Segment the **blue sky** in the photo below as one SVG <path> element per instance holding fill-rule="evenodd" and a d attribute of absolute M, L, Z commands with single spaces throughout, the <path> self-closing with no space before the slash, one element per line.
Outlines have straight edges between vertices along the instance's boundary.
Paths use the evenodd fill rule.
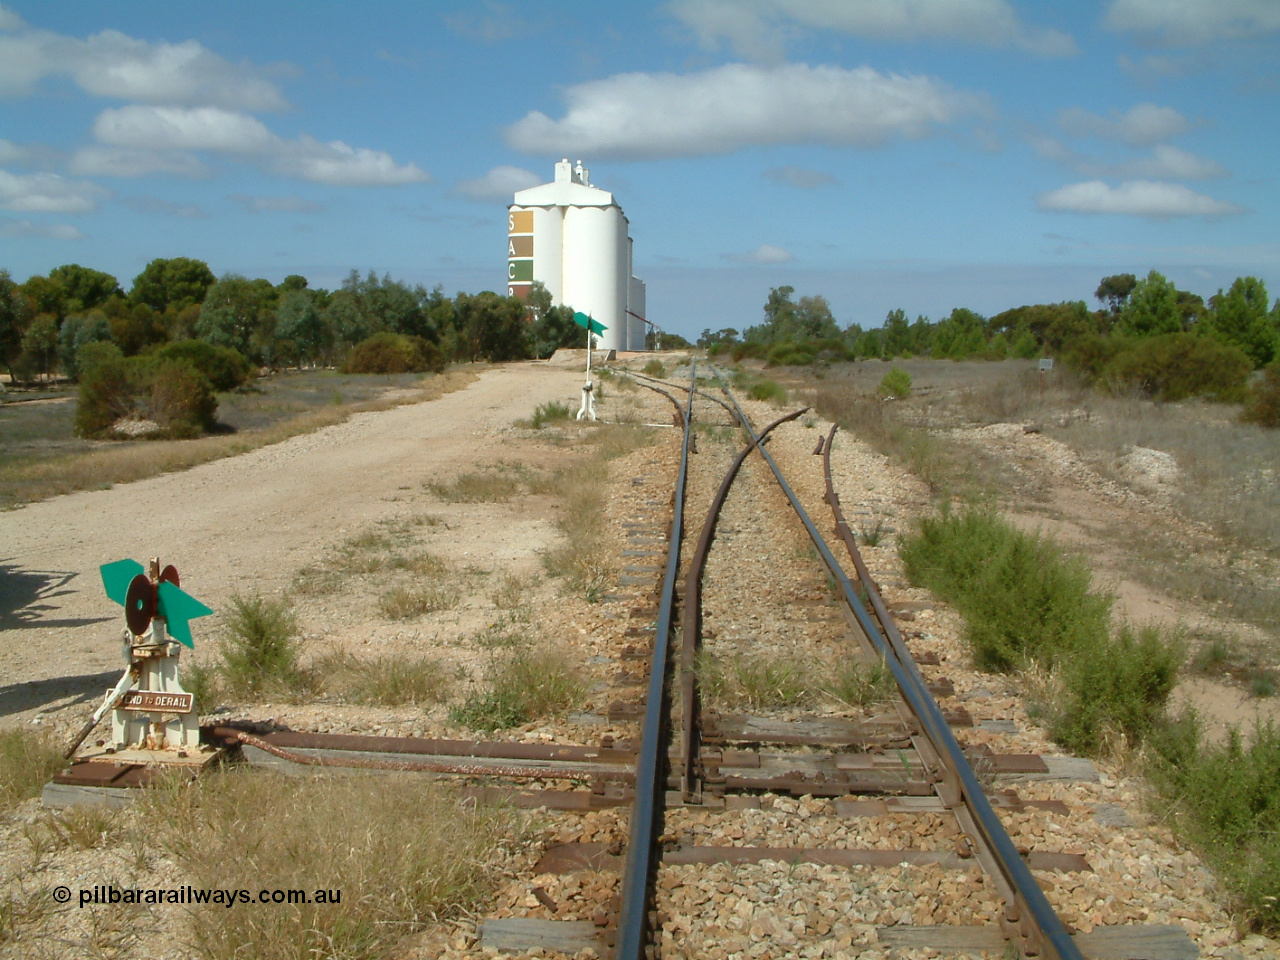
<path fill-rule="evenodd" d="M 1091 298 L 1102 275 L 1157 269 L 1206 298 L 1241 274 L 1260 276 L 1280 296 L 1280 0 L 1111 0 L 1063 3 L 998 0 L 670 0 L 666 2 L 252 2 L 201 3 L 2 0 L 0 7 L 0 264 L 20 280 L 72 261 L 116 274 L 125 288 L 153 257 L 200 257 L 215 271 L 272 279 L 300 272 L 316 286 L 336 287 L 353 267 L 455 292 L 504 288 L 506 211 L 512 191 L 550 179 L 556 158 L 583 159 L 596 185 L 614 192 L 631 222 L 638 274 L 648 283 L 650 320 L 681 334 L 758 322 L 770 286 L 827 296 L 839 322 L 877 326 L 892 307 L 937 318 L 962 305 L 988 315 L 1025 303 Z"/>

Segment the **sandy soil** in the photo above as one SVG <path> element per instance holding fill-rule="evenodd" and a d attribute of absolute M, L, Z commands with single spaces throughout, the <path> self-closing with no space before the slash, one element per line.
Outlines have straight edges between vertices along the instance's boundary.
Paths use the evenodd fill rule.
<path fill-rule="evenodd" d="M 276 594 L 287 587 L 298 570 L 359 529 L 406 515 L 425 478 L 454 476 L 472 464 L 501 458 L 504 431 L 515 419 L 530 416 L 539 403 L 576 396 L 581 374 L 571 367 L 528 362 L 486 371 L 469 387 L 436 400 L 352 417 L 350 421 L 240 456 L 113 489 L 72 494 L 0 514 L 0 724 L 32 721 L 38 713 L 85 707 L 119 676 L 121 611 L 105 597 L 97 567 L 129 556 L 144 563 L 153 554 L 178 567 L 187 590 L 217 611 L 236 593 Z M 514 551 L 521 535 L 541 538 L 536 530 L 506 527 L 475 546 L 477 550 Z M 216 617 L 195 623 L 196 642 L 217 632 Z"/>

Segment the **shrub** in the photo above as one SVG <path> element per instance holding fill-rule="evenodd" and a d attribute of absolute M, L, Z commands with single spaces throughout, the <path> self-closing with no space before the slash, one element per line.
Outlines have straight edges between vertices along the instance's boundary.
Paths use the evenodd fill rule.
<path fill-rule="evenodd" d="M 1261 379 L 1250 388 L 1245 407 L 1241 414 L 1241 421 L 1255 423 L 1268 428 L 1280 428 L 1280 359 L 1266 368 Z"/>
<path fill-rule="evenodd" d="M 945 514 L 922 519 L 918 533 L 905 538 L 900 548 L 908 577 L 956 606 L 965 619 L 967 637 L 979 667 L 1003 672 L 1018 669 L 1030 658 L 1051 666 L 1078 650 L 1086 650 L 1108 634 L 1111 597 L 1090 593 L 1091 575 L 1084 560 L 1064 556 L 1053 540 L 1020 532 L 988 511 L 973 508 L 960 515 Z"/>
<path fill-rule="evenodd" d="M 1242 399 L 1253 366 L 1247 355 L 1237 347 L 1221 343 L 1213 338 L 1186 333 L 1172 333 L 1125 341 L 1125 348 L 1111 359 L 1102 371 L 1102 379 L 1113 392 L 1135 392 L 1164 401 L 1173 402 L 1196 396 L 1205 396 L 1228 402 Z"/>
<path fill-rule="evenodd" d="M 246 358 L 233 348 L 215 345 L 199 339 L 190 339 L 164 344 L 147 354 L 148 359 L 157 361 L 168 360 L 185 360 L 206 377 L 214 389 L 221 392 L 233 390 L 247 382 L 251 375 L 250 366 Z"/>
<path fill-rule="evenodd" d="M 220 671 L 225 678 L 231 695 L 248 696 L 294 690 L 306 686 L 306 678 L 299 665 L 298 625 L 295 617 L 286 600 L 271 600 L 255 595 L 232 597 L 232 609 L 227 618 L 227 636 L 221 649 L 222 661 Z"/>
<path fill-rule="evenodd" d="M 421 705 L 439 702 L 446 695 L 451 677 L 439 660 L 429 656 L 400 653 L 364 659 L 343 651 L 336 651 L 316 661 L 314 668 L 327 693 L 335 693 L 348 702 L 386 706 Z"/>
<path fill-rule="evenodd" d="M 654 358 L 646 362 L 643 368 L 643 373 L 652 377 L 658 378 L 662 378 L 666 376 L 666 368 L 664 363 L 660 359 Z"/>
<path fill-rule="evenodd" d="M 159 424 L 162 433 L 170 437 L 181 438 L 195 437 L 212 428 L 215 422 L 218 402 L 211 384 L 195 367 L 185 360 L 163 360 L 152 367 L 143 369 L 139 378 L 145 391 L 138 406 L 140 415 Z"/>
<path fill-rule="evenodd" d="M 88 342 L 80 347 L 76 355 L 76 363 L 77 373 L 81 376 L 99 363 L 123 360 L 123 354 L 118 346 L 113 342 L 106 340 Z"/>
<path fill-rule="evenodd" d="M 1165 707 L 1183 661 L 1184 648 L 1180 638 L 1165 636 L 1157 626 L 1147 626 L 1135 631 L 1125 624 L 1115 638 L 1100 638 L 1094 647 L 1073 656 L 1064 670 L 1065 699 L 1052 709 L 1051 734 L 1060 744 L 1077 751 L 1095 754 L 1102 748 L 1108 735 L 1123 734 L 1132 745 L 1142 743 L 1163 720 Z"/>
<path fill-rule="evenodd" d="M 107 352 L 86 358 L 99 344 L 90 344 L 81 351 L 81 373 L 75 422 L 77 433 L 83 437 L 108 436 L 113 425 L 121 419 L 130 418 L 156 422 L 159 435 L 178 438 L 194 437 L 211 428 L 216 420 L 217 399 L 209 382 L 188 361 L 177 359 L 159 360 L 125 359 Z"/>
<path fill-rule="evenodd" d="M 912 385 L 910 375 L 905 371 L 895 366 L 883 377 L 877 389 L 877 393 L 881 396 L 902 399 L 910 396 Z"/>
<path fill-rule="evenodd" d="M 342 367 L 344 373 L 382 374 L 412 372 L 442 372 L 445 366 L 443 354 L 437 346 L 420 337 L 387 332 L 382 332 L 370 336 L 353 347 Z"/>
<path fill-rule="evenodd" d="M 392 587 L 379 597 L 379 608 L 384 616 L 393 620 L 405 620 L 448 609 L 456 605 L 459 599 L 457 592 L 448 586 L 436 584 L 428 584 L 412 587 Z"/>
<path fill-rule="evenodd" d="M 560 401 L 549 401 L 537 406 L 530 422 L 533 429 L 539 429 L 548 422 L 568 420 L 574 415 L 571 408 L 567 403 Z"/>
<path fill-rule="evenodd" d="M 1225 743 L 1205 743 L 1195 714 L 1185 714 L 1152 737 L 1154 747 L 1151 774 L 1166 809 L 1179 832 L 1214 867 L 1249 926 L 1274 936 L 1280 929 L 1280 790 L 1280 728 L 1271 721 L 1255 725 L 1248 746 L 1239 731 L 1233 729 Z"/>
<path fill-rule="evenodd" d="M 789 341 L 783 341 L 771 346 L 766 355 L 766 364 L 770 366 L 806 366 L 814 363 L 814 353 L 807 345 L 799 344 Z"/>
<path fill-rule="evenodd" d="M 79 361 L 80 379 L 74 429 L 79 436 L 89 438 L 103 435 L 116 421 L 132 413 L 135 386 L 127 363 L 114 344 L 95 344 L 86 345 L 80 353 Z"/>
<path fill-rule="evenodd" d="M 771 401 L 781 404 L 787 402 L 787 391 L 774 380 L 762 380 L 749 387 L 748 394 L 753 399 L 763 401 Z"/>

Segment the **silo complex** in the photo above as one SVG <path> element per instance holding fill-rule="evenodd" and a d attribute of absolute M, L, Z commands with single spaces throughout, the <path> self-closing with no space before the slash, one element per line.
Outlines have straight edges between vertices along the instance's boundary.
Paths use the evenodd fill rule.
<path fill-rule="evenodd" d="M 525 299 L 535 279 L 545 285 L 556 305 L 566 305 L 595 319 L 607 328 L 599 341 L 602 349 L 645 350 L 645 285 L 632 274 L 632 244 L 628 234 L 628 221 L 610 193 L 590 185 L 589 174 L 580 161 L 574 166 L 566 159 L 555 164 L 555 181 L 517 192 L 509 209 L 508 294 Z"/>

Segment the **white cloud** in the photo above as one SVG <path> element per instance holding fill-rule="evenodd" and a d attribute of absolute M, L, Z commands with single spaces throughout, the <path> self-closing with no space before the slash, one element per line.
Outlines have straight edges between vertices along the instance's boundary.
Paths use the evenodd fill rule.
<path fill-rule="evenodd" d="M 16 31 L 24 26 L 24 22 L 20 16 L 15 12 L 0 3 L 0 30 L 7 31 Z"/>
<path fill-rule="evenodd" d="M 481 177 L 459 182 L 454 191 L 470 199 L 479 201 L 510 200 L 514 192 L 536 186 L 544 182 L 544 178 L 529 170 L 509 165 L 501 165 L 491 169 Z"/>
<path fill-rule="evenodd" d="M 213 107 L 187 108 L 171 106 L 152 106 L 133 105 L 103 111 L 95 121 L 93 131 L 98 141 L 109 145 L 149 151 L 202 150 L 259 155 L 276 151 L 280 141 L 262 122 L 246 114 Z"/>
<path fill-rule="evenodd" d="M 795 256 L 785 249 L 771 244 L 763 244 L 753 250 L 743 254 L 725 254 L 727 259 L 737 262 L 759 264 L 779 264 L 795 261 Z"/>
<path fill-rule="evenodd" d="M 1112 114 L 1105 118 L 1080 108 L 1070 108 L 1059 115 L 1058 124 L 1073 136 L 1090 136 L 1122 142 L 1132 146 L 1149 146 L 1187 132 L 1192 128 L 1192 123 L 1172 108 L 1141 102 L 1122 115 Z"/>
<path fill-rule="evenodd" d="M 206 219 L 210 216 L 202 209 L 194 205 L 177 203 L 152 196 L 145 196 L 128 197 L 121 201 L 125 206 L 137 212 L 148 214 L 156 214 L 185 219 Z"/>
<path fill-rule="evenodd" d="M 210 151 L 266 161 L 271 169 L 284 175 L 337 186 L 381 186 L 430 181 L 430 175 L 413 164 L 398 164 L 385 152 L 352 147 L 338 140 L 325 144 L 306 135 L 289 141 L 271 132 L 260 120 L 247 114 L 214 107 L 185 108 L 181 107 L 132 105 L 103 111 L 94 123 L 94 134 L 104 144 L 134 152 L 136 158 L 180 155 L 184 151 Z"/>
<path fill-rule="evenodd" d="M 837 67 L 794 64 L 767 67 L 734 63 L 690 75 L 630 73 L 581 84 L 567 90 L 568 113 L 558 122 L 535 110 L 504 131 L 509 145 L 532 154 L 581 155 L 628 159 L 690 156 L 728 152 L 748 146 L 783 143 L 814 143 L 874 147 L 896 138 L 922 138 L 936 127 L 983 108 L 981 99 L 974 95 L 955 91 L 930 77 L 882 74 L 867 66 L 849 70 Z"/>
<path fill-rule="evenodd" d="M 0 236 L 11 238 L 36 237 L 59 240 L 75 240 L 84 237 L 83 232 L 73 226 L 62 224 L 56 224 L 34 223 L 28 220 L 0 220 Z M 6 12 L 0 9 L 0 15 Z"/>
<path fill-rule="evenodd" d="M 285 197 L 273 196 L 254 196 L 242 194 L 235 194 L 228 198 L 242 206 L 246 211 L 254 213 L 269 212 L 294 213 L 309 213 L 318 212 L 323 209 L 322 205 L 314 201 L 294 196 Z"/>
<path fill-rule="evenodd" d="M 1099 179 L 1065 186 L 1057 190 L 1039 194 L 1036 205 L 1042 210 L 1094 214 L 1118 214 L 1159 219 L 1190 216 L 1220 216 L 1246 212 L 1241 208 L 1197 193 L 1181 184 L 1144 180 L 1127 181 L 1113 187 Z"/>
<path fill-rule="evenodd" d="M 6 162 L 23 161 L 29 159 L 30 153 L 27 149 L 1 137 L 0 139 L 0 162 Z"/>
<path fill-rule="evenodd" d="M 806 189 L 814 189 L 824 186 L 833 185 L 837 182 L 835 178 L 829 174 L 792 165 L 786 165 L 781 167 L 766 170 L 764 174 L 767 178 L 799 188 Z"/>
<path fill-rule="evenodd" d="M 25 212 L 62 213 L 88 213 L 96 209 L 99 200 L 109 194 L 105 189 L 87 181 L 72 181 L 51 173 L 39 173 L 24 175 L 15 175 L 0 169 L 0 208 Z"/>
<path fill-rule="evenodd" d="M 1081 155 L 1054 138 L 1034 135 L 1029 141 L 1038 155 L 1063 165 L 1079 175 L 1096 178 L 1160 180 L 1167 179 L 1186 180 L 1209 179 L 1228 176 L 1229 172 L 1217 161 L 1197 155 L 1170 145 L 1157 145 L 1150 156 L 1119 160 L 1101 160 Z"/>
<path fill-rule="evenodd" d="M 1104 19 L 1105 26 L 1114 31 L 1130 31 L 1154 42 L 1177 46 L 1195 45 L 1223 39 L 1245 39 L 1280 31 L 1280 4 L 1273 0 L 1112 0 Z"/>
<path fill-rule="evenodd" d="M 741 55 L 756 60 L 780 60 L 787 40 L 799 30 L 836 32 L 882 40 L 899 41 L 925 40 L 952 41 L 997 47 L 1015 46 L 1041 56 L 1071 55 L 1078 51 L 1072 38 L 1058 31 L 1024 26 L 1007 0 L 768 0 L 672 0 L 667 9 L 695 32 L 704 46 L 714 48 L 724 39 Z"/>
<path fill-rule="evenodd" d="M 88 145 L 78 149 L 68 162 L 70 171 L 80 175 L 93 176 L 134 177 L 157 173 L 193 178 L 208 177 L 212 171 L 192 154 L 183 151 L 135 149 L 96 145 Z"/>
<path fill-rule="evenodd" d="M 389 154 L 364 148 L 353 148 L 341 141 L 322 143 L 304 135 L 297 141 L 283 141 L 272 166 L 279 173 L 333 186 L 391 186 L 429 182 L 433 178 L 414 164 L 397 164 Z"/>
<path fill-rule="evenodd" d="M 112 29 L 81 39 L 29 27 L 12 17 L 0 17 L 0 92 L 28 94 L 44 77 L 67 76 L 88 94 L 153 103 L 207 105 L 259 111 L 284 109 L 289 106 L 277 87 L 265 78 L 266 70 L 247 63 L 233 64 L 192 40 L 175 44 L 140 41 Z"/>

